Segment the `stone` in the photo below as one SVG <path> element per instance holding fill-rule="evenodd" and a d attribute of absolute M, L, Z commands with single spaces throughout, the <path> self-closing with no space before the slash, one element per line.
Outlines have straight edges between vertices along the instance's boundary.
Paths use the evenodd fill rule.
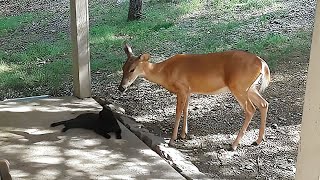
<path fill-rule="evenodd" d="M 291 159 L 287 159 L 288 164 L 289 163 L 293 163 L 294 161 L 294 160 L 290 158 Z"/>
<path fill-rule="evenodd" d="M 271 128 L 274 129 L 278 129 L 278 125 L 274 123 L 274 124 L 271 125 Z"/>
<path fill-rule="evenodd" d="M 247 170 L 251 170 L 249 171 L 254 170 L 254 165 L 253 164 L 249 164 L 245 166 L 246 171 Z"/>

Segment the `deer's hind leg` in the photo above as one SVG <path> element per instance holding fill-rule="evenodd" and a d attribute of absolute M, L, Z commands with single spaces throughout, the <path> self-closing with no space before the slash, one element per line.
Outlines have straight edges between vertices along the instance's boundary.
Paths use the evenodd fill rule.
<path fill-rule="evenodd" d="M 252 144 L 254 145 L 258 145 L 263 141 L 265 134 L 266 122 L 268 107 L 268 103 L 261 95 L 256 88 L 253 87 L 249 89 L 248 94 L 249 99 L 253 102 L 254 105 L 259 109 L 261 116 L 260 124 L 259 133 L 258 139 Z"/>
<path fill-rule="evenodd" d="M 236 138 L 232 144 L 231 150 L 236 150 L 239 144 L 247 129 L 256 110 L 256 109 L 251 101 L 248 96 L 248 92 L 244 91 L 237 91 L 230 89 L 232 93 L 237 100 L 244 111 L 245 117 L 242 127 L 239 132 Z"/>

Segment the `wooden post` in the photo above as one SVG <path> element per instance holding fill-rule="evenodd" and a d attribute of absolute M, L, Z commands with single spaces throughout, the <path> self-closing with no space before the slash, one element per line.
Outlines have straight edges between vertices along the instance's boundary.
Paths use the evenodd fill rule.
<path fill-rule="evenodd" d="M 307 82 L 305 96 L 303 112 L 301 132 L 300 135 L 300 143 L 299 147 L 297 165 L 296 180 L 320 180 L 320 79 L 319 81 L 320 73 L 320 11 L 320 0 L 318 0 L 317 4 L 315 20 L 311 48 Z"/>
<path fill-rule="evenodd" d="M 73 67 L 73 74 L 74 94 L 76 97 L 81 98 L 91 97 L 91 85 L 90 62 L 89 39 L 89 19 L 88 4 L 88 0 L 70 0 L 71 26 L 72 53 Z"/>

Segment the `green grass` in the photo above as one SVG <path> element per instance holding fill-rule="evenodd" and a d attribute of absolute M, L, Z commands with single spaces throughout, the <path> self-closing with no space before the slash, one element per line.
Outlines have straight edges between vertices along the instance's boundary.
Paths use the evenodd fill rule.
<path fill-rule="evenodd" d="M 32 19 L 34 18 L 32 14 L 31 13 L 27 13 L 20 16 L 12 16 L 1 18 L 0 19 L 0 37 L 3 36 L 7 35 L 12 32 L 16 30 L 20 27 L 26 23 L 31 22 Z"/>
<path fill-rule="evenodd" d="M 39 14 L 27 13 L 17 16 L 12 16 L 0 18 L 0 38 L 4 38 L 6 42 L 3 48 L 0 49 L 0 89 L 11 89 L 21 91 L 28 91 L 28 89 L 43 86 L 41 87 L 51 86 L 47 89 L 53 90 L 58 88 L 65 77 L 71 72 L 70 70 L 71 64 L 69 55 L 70 53 L 70 42 L 66 39 L 66 34 L 60 33 L 58 34 L 59 38 L 53 42 L 48 41 L 40 38 L 34 38 L 38 35 L 29 35 L 28 42 L 24 44 L 20 42 L 21 37 L 25 36 L 24 33 L 19 31 L 25 27 L 31 26 L 33 21 L 37 21 L 42 18 Z M 19 47 L 17 48 L 11 48 L 13 47 Z M 57 40 L 62 39 L 64 40 Z"/>
<path fill-rule="evenodd" d="M 66 79 L 66 77 L 70 72 L 71 64 L 71 60 L 60 60 L 52 62 L 47 64 L 27 63 L 21 64 L 15 65 L 17 64 L 10 64 L 0 61 L 0 88 L 7 88 L 24 91 L 28 88 L 36 87 L 41 86 L 50 86 L 50 89 L 56 89 L 60 86 L 63 79 Z"/>
<path fill-rule="evenodd" d="M 229 12 L 236 7 L 240 10 L 253 10 L 262 9 L 273 4 L 276 1 L 274 0 L 210 0 L 211 5 L 217 10 L 228 12 Z"/>
<path fill-rule="evenodd" d="M 238 10 L 250 13 L 254 11 L 262 11 L 266 8 L 271 7 L 277 2 L 273 0 L 226 0 L 220 1 L 216 0 L 202 1 L 198 0 L 178 1 L 173 2 L 169 0 L 150 0 L 144 2 L 143 12 L 145 17 L 138 21 L 126 22 L 128 3 L 110 6 L 94 1 L 90 4 L 90 19 L 94 19 L 90 23 L 90 38 L 91 68 L 93 72 L 98 70 L 111 73 L 121 69 L 126 57 L 123 51 L 123 42 L 127 42 L 132 45 L 136 54 L 147 52 L 153 56 L 162 57 L 168 57 L 177 53 L 204 53 L 236 49 L 248 50 L 266 59 L 272 70 L 276 69 L 277 64 L 298 54 L 308 56 L 311 36 L 311 32 L 302 29 L 293 33 L 279 33 L 267 32 L 261 33 L 257 32 L 252 34 L 246 31 L 247 26 L 255 22 L 259 22 L 258 26 L 268 25 L 270 17 L 276 17 L 286 12 L 282 10 L 276 10 L 257 16 L 251 16 L 241 19 L 236 19 Z M 4 48 L 0 50 L 0 89 L 7 88 L 22 91 L 33 87 L 46 86 L 50 89 L 58 89 L 65 80 L 71 73 L 72 64 L 70 58 L 71 49 L 69 35 L 65 32 L 57 32 L 53 37 L 45 38 L 39 38 L 37 34 L 28 36 L 28 42 L 21 48 L 11 49 L 15 44 L 19 44 L 19 38 L 9 38 Z M 19 29 L 31 25 L 33 20 L 55 15 L 46 12 L 34 14 L 28 13 L 17 16 L 0 18 L 0 38 L 7 38 L 15 35 L 19 36 Z M 43 20 L 43 26 L 49 23 Z"/>
<path fill-rule="evenodd" d="M 156 45 L 154 41 L 157 40 L 161 42 L 157 36 L 156 39 L 152 39 L 152 34 L 158 32 L 161 38 L 163 39 L 163 30 L 170 29 L 175 26 L 175 19 L 199 7 L 200 1 L 193 0 L 188 3 L 185 2 L 175 6 L 169 3 L 151 3 L 154 5 L 146 5 L 144 12 L 145 16 L 141 21 L 126 22 L 128 3 L 125 7 L 121 6 L 117 7 L 110 7 L 106 9 L 105 7 L 97 6 L 91 11 L 94 16 L 102 17 L 91 26 L 90 30 L 92 59 L 92 70 L 94 71 L 98 69 L 106 69 L 109 71 L 119 70 L 123 63 L 125 57 L 122 48 L 123 42 L 127 41 L 134 45 L 136 52 L 140 53 L 144 51 L 150 50 L 150 44 Z"/>
<path fill-rule="evenodd" d="M 44 86 L 50 86 L 49 90 L 50 89 L 57 89 L 61 84 L 63 80 L 71 71 L 70 48 L 70 42 L 66 40 L 60 40 L 53 42 L 48 42 L 44 40 L 41 40 L 37 42 L 31 42 L 26 45 L 25 50 L 16 49 L 13 53 L 11 50 L 9 51 L 0 50 L 0 88 L 18 90 L 23 91 L 33 87 Z"/>
<path fill-rule="evenodd" d="M 249 0 L 226 0 L 222 1 L 212 0 L 208 2 L 193 0 L 186 2 L 181 2 L 177 4 L 171 3 L 167 1 L 151 1 L 151 3 L 146 3 L 144 12 L 146 17 L 140 21 L 126 22 L 127 7 L 112 8 L 101 12 L 100 7 L 96 7 L 97 17 L 101 15 L 103 20 L 95 23 L 91 28 L 91 43 L 93 66 L 93 70 L 100 69 L 118 70 L 125 59 L 125 55 L 122 51 L 122 42 L 127 41 L 134 46 L 134 52 L 138 53 L 148 52 L 156 56 L 169 56 L 178 53 L 204 53 L 234 49 L 241 49 L 256 53 L 266 59 L 271 67 L 271 69 L 275 69 L 278 61 L 282 59 L 281 56 L 288 56 L 290 49 L 294 48 L 294 44 L 290 40 L 297 36 L 296 34 L 275 34 L 271 32 L 258 35 L 252 37 L 247 35 L 245 30 L 240 30 L 257 18 L 259 19 L 259 26 L 269 23 L 268 20 L 271 16 L 276 16 L 284 12 L 277 11 L 255 17 L 244 19 L 240 21 L 231 19 L 234 13 L 232 10 L 236 7 L 243 11 L 249 12 L 266 8 L 274 4 L 275 0 L 261 0 L 257 1 Z M 230 19 L 213 23 L 214 18 L 200 14 L 196 16 L 197 21 L 193 21 L 185 27 L 184 21 L 188 22 L 188 15 L 208 7 L 213 12 L 211 16 L 223 16 L 227 15 Z M 304 39 L 300 38 L 300 43 L 303 41 L 307 50 L 309 48 L 310 40 L 310 34 L 305 33 Z M 239 35 L 236 37 L 231 37 L 234 33 Z M 117 16 L 112 15 L 117 11 Z M 297 34 L 305 32 L 303 30 Z M 95 66 L 96 63 L 100 65 Z"/>

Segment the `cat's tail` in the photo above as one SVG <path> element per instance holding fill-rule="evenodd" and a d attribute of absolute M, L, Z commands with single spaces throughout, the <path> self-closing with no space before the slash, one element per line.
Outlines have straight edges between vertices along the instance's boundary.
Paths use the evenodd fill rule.
<path fill-rule="evenodd" d="M 51 125 L 49 126 L 54 127 L 65 124 L 67 122 L 65 121 L 59 121 L 61 122 L 56 122 L 51 124 Z"/>

